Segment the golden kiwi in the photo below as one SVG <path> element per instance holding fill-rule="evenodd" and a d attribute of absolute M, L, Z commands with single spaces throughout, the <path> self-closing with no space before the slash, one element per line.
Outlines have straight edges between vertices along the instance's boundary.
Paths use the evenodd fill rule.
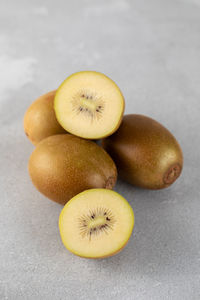
<path fill-rule="evenodd" d="M 134 225 L 134 214 L 132 209 L 128 202 L 119 194 L 113 191 L 102 189 L 90 189 L 79 194 L 72 198 L 64 207 L 59 218 L 59 226 L 61 238 L 66 248 L 73 253 L 79 256 L 89 258 L 104 258 L 118 253 L 127 243 L 131 235 Z"/>
<path fill-rule="evenodd" d="M 118 86 L 109 78 L 102 73 L 91 71 L 83 71 L 81 72 L 75 73 L 70 76 L 61 84 L 56 93 L 54 104 L 55 111 L 58 122 L 69 132 L 75 135 L 88 139 L 97 139 L 108 136 L 117 130 L 122 120 L 124 109 L 124 98 Z"/>
<path fill-rule="evenodd" d="M 116 163 L 120 176 L 133 185 L 150 189 L 161 189 L 169 186 L 180 176 L 183 165 L 183 155 L 180 146 L 174 136 L 164 127 L 156 121 L 146 116 L 130 114 L 125 116 L 120 127 L 116 133 L 102 141 L 102 145 L 111 156 Z"/>
<path fill-rule="evenodd" d="M 105 188 L 112 189 L 115 184 L 117 177 L 117 172 L 115 164 L 108 154 L 98 145 L 91 141 L 82 139 L 69 134 L 51 136 L 43 140 L 37 145 L 30 158 L 29 163 L 29 173 L 33 183 L 39 191 L 49 198 L 61 204 L 65 204 L 70 199 L 77 194 L 87 189 L 94 188 Z"/>
<path fill-rule="evenodd" d="M 31 142 L 35 145 L 41 141 L 43 139 L 49 136 L 57 134 L 66 133 L 66 132 L 57 121 L 53 107 L 56 90 L 55 90 L 43 95 L 34 101 L 30 106 L 26 112 L 24 118 L 24 130 L 27 136 Z"/>

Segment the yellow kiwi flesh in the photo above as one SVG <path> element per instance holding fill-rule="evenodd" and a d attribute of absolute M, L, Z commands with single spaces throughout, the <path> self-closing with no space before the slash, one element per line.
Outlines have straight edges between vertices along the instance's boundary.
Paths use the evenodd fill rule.
<path fill-rule="evenodd" d="M 103 140 L 102 144 L 105 150 L 111 155 L 117 166 L 120 176 L 131 184 L 144 188 L 153 189 L 161 189 L 169 186 L 180 176 L 183 165 L 183 156 L 181 148 L 174 136 L 162 125 L 156 121 L 146 116 L 131 114 L 124 116 L 122 123 L 118 131 L 111 136 Z"/>
<path fill-rule="evenodd" d="M 26 112 L 24 118 L 24 129 L 25 133 L 30 141 L 35 145 L 45 138 L 52 135 L 65 133 L 66 132 L 57 121 L 53 105 L 54 105 L 54 98 L 57 90 L 55 90 L 41 96 L 32 103 Z"/>
<path fill-rule="evenodd" d="M 73 197 L 64 207 L 59 218 L 59 226 L 61 238 L 64 245 L 71 252 L 79 256 L 87 258 L 102 258 L 114 255 L 124 248 L 130 238 L 134 225 L 134 214 L 132 209 L 128 202 L 119 194 L 113 191 L 104 189 L 90 189 L 92 190 L 87 190 Z"/>
<path fill-rule="evenodd" d="M 68 134 L 51 136 L 41 141 L 36 147 L 29 160 L 29 173 L 33 183 L 39 191 L 49 198 L 63 205 L 70 199 L 77 194 L 87 189 L 94 188 L 104 188 L 111 189 L 114 187 L 117 177 L 117 172 L 116 167 L 112 159 L 102 148 L 92 141 L 82 139 L 78 137 Z"/>
<path fill-rule="evenodd" d="M 88 139 L 97 139 L 108 136 L 117 130 L 122 120 L 124 109 L 124 98 L 118 86 L 109 78 L 102 73 L 91 71 L 82 71 L 73 74 L 66 79 L 57 90 L 54 102 L 54 107 L 57 119 L 65 130 L 75 135 Z"/>

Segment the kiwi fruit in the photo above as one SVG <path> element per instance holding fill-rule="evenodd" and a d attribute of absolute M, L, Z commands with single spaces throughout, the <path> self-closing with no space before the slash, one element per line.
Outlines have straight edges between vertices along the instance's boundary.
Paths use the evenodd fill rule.
<path fill-rule="evenodd" d="M 45 138 L 52 135 L 64 133 L 66 132 L 58 122 L 55 115 L 54 107 L 54 98 L 57 90 L 54 90 L 41 96 L 32 103 L 26 112 L 24 118 L 24 129 L 25 133 L 31 142 L 35 145 Z"/>
<path fill-rule="evenodd" d="M 61 84 L 56 93 L 54 101 L 54 107 L 57 119 L 63 128 L 70 133 L 86 139 L 99 139 L 110 135 L 117 130 L 122 120 L 124 109 L 124 98 L 118 86 L 108 77 L 101 73 L 93 71 L 80 71 L 82 72 L 75 73 L 70 76 Z"/>
<path fill-rule="evenodd" d="M 82 139 L 78 137 L 68 134 L 61 134 L 48 137 L 40 142 L 36 147 L 30 157 L 28 168 L 31 179 L 36 188 L 47 197 L 63 205 L 70 199 L 77 194 L 87 189 L 94 188 L 103 188 L 112 189 L 115 184 L 117 177 L 117 172 L 115 164 L 108 154 L 102 148 L 92 141 Z"/>
<path fill-rule="evenodd" d="M 128 202 L 119 194 L 113 191 L 104 189 L 90 189 L 79 194 L 72 198 L 63 208 L 59 218 L 59 228 L 62 241 L 66 248 L 73 253 L 79 256 L 87 258 L 102 258 L 114 255 L 120 251 L 127 243 L 131 235 L 134 225 L 134 214 L 132 209 Z"/>
<path fill-rule="evenodd" d="M 169 186 L 180 176 L 183 165 L 183 156 L 181 148 L 174 136 L 163 126 L 156 121 L 143 115 L 129 114 L 131 115 L 125 115 L 121 125 L 117 132 L 102 141 L 102 145 L 111 156 L 115 162 L 120 176 L 133 185 L 150 189 L 161 189 Z"/>

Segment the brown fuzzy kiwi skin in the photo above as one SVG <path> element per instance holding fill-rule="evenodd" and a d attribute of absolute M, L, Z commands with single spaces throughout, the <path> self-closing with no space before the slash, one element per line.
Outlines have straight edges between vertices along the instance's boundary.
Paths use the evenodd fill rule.
<path fill-rule="evenodd" d="M 41 141 L 30 156 L 28 168 L 30 176 L 34 185 L 39 191 L 50 199 L 63 205 L 65 204 L 73 197 L 77 194 L 85 190 L 93 188 L 105 188 L 112 189 L 116 183 L 117 177 L 117 169 L 112 159 L 102 148 L 92 141 L 82 139 L 78 137 L 68 134 L 51 136 Z"/>
<path fill-rule="evenodd" d="M 169 186 L 180 176 L 183 166 L 183 154 L 179 144 L 175 138 L 163 125 L 152 119 L 143 115 L 132 114 L 124 116 L 121 126 L 113 135 L 103 140 L 102 141 L 102 146 L 111 156 L 115 162 L 120 176 L 128 182 L 136 186 L 149 189 L 161 189 Z"/>
<path fill-rule="evenodd" d="M 31 142 L 35 145 L 45 138 L 52 135 L 66 133 L 66 132 L 58 122 L 55 115 L 54 108 L 54 98 L 57 90 L 55 90 L 41 96 L 32 103 L 27 110 L 24 117 L 24 130 L 26 135 Z"/>

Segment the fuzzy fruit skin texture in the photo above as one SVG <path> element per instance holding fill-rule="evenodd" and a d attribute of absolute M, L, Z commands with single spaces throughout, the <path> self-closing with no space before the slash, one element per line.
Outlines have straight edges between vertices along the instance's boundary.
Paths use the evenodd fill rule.
<path fill-rule="evenodd" d="M 63 134 L 61 135 L 55 135 L 42 140 L 31 154 L 28 167 L 30 176 L 35 187 L 43 194 L 52 200 L 63 205 L 69 200 L 77 194 L 87 189 L 96 188 L 105 188 L 112 189 L 114 186 L 117 179 L 117 169 L 111 157 L 99 146 L 95 143 L 69 134 Z"/>
<path fill-rule="evenodd" d="M 41 96 L 32 103 L 26 112 L 24 118 L 24 129 L 25 133 L 30 141 L 35 145 L 45 138 L 52 135 L 66 133 L 66 131 L 61 126 L 58 122 L 56 118 L 53 106 L 54 106 L 54 98 L 57 90 L 55 90 Z"/>
<path fill-rule="evenodd" d="M 121 126 L 116 133 L 102 141 L 102 146 L 111 156 L 115 162 L 120 176 L 128 182 L 136 186 L 149 189 L 161 189 L 169 186 L 180 176 L 183 165 L 183 156 L 181 148 L 174 136 L 162 125 L 156 121 L 148 117 L 141 115 L 132 114 L 124 116 Z"/>

